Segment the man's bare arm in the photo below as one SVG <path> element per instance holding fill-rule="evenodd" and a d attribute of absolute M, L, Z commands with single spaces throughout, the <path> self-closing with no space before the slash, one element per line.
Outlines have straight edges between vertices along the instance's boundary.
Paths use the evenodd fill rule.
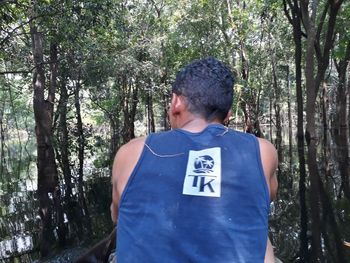
<path fill-rule="evenodd" d="M 265 176 L 267 184 L 269 189 L 270 195 L 270 199 L 271 201 L 275 199 L 277 194 L 278 183 L 277 179 L 276 172 L 278 165 L 278 157 L 277 152 L 274 146 L 268 141 L 264 139 L 259 138 L 259 142 L 261 159 Z"/>
<path fill-rule="evenodd" d="M 112 170 L 112 202 L 110 208 L 112 221 L 115 225 L 117 223 L 118 213 L 118 208 L 121 195 L 136 164 L 141 154 L 143 147 L 144 147 L 145 137 L 141 137 L 132 140 L 126 144 L 121 147 L 118 151 L 115 157 Z"/>
<path fill-rule="evenodd" d="M 274 146 L 268 141 L 264 139 L 259 139 L 259 142 L 261 159 L 264 171 L 265 178 L 269 189 L 270 199 L 271 201 L 275 199 L 277 194 L 278 183 L 277 179 L 276 172 L 278 165 L 278 157 L 277 152 Z M 274 253 L 272 245 L 268 237 L 264 263 L 274 263 L 275 261 Z"/>
<path fill-rule="evenodd" d="M 112 170 L 112 177 L 111 181 L 112 185 L 112 202 L 110 206 L 111 216 L 112 221 L 115 225 L 116 224 L 118 216 L 119 195 L 118 192 L 117 185 L 118 179 L 118 175 L 120 172 L 120 170 L 122 163 L 120 159 L 122 158 L 122 154 L 120 150 L 119 150 L 116 155 L 114 159 Z"/>
<path fill-rule="evenodd" d="M 273 248 L 271 243 L 268 237 L 266 250 L 265 254 L 265 258 L 264 263 L 275 263 L 275 260 Z"/>

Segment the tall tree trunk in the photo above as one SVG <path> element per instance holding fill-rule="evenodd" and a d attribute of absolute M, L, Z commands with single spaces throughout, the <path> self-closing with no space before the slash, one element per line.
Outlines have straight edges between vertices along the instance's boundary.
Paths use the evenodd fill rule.
<path fill-rule="evenodd" d="M 327 116 L 328 99 L 327 96 L 327 84 L 323 80 L 322 85 L 321 94 L 319 100 L 320 98 L 320 111 L 322 112 L 321 117 L 322 117 L 323 131 L 323 138 L 322 143 L 323 157 L 324 159 L 323 164 L 325 181 L 326 180 L 331 177 L 330 160 L 330 148 L 328 142 L 328 126 L 327 121 L 328 123 Z"/>
<path fill-rule="evenodd" d="M 60 196 L 60 190 L 58 182 L 58 178 L 53 145 L 52 142 L 52 118 L 54 98 L 54 91 L 55 69 L 52 67 L 52 79 L 47 101 L 44 97 L 46 83 L 45 82 L 45 74 L 43 56 L 43 35 L 40 33 L 35 25 L 31 24 L 32 47 L 35 69 L 34 69 L 32 85 L 34 90 L 33 103 L 35 122 L 35 130 L 37 142 L 37 159 L 38 181 L 38 192 L 40 207 L 39 211 L 41 220 L 40 241 L 40 251 L 42 256 L 48 255 L 55 239 L 53 235 L 53 227 L 52 223 L 53 215 L 53 205 L 49 196 L 50 192 L 56 201 Z M 55 202 L 54 200 L 55 205 L 59 205 Z"/>
<path fill-rule="evenodd" d="M 349 150 L 347 146 L 348 144 L 348 134 L 347 130 L 349 121 L 347 117 L 347 90 L 350 86 L 350 81 L 347 77 L 347 70 L 349 65 L 350 53 L 350 40 L 347 45 L 346 53 L 344 57 L 339 63 L 337 67 L 339 82 L 337 87 L 336 104 L 336 114 L 334 127 L 335 133 L 335 141 L 337 145 L 337 158 L 339 165 L 340 174 L 342 179 L 342 189 L 346 198 L 350 201 L 350 182 L 349 178 L 350 174 L 349 165 Z"/>
<path fill-rule="evenodd" d="M 50 107 L 50 111 L 49 116 L 50 114 L 51 140 L 53 137 L 53 121 L 54 109 L 55 95 L 57 86 L 58 66 L 58 44 L 55 42 L 50 42 L 50 82 L 47 101 L 49 102 Z M 59 244 L 63 247 L 66 241 L 66 231 L 64 223 L 64 218 L 61 199 L 61 193 L 58 178 L 57 169 L 55 161 L 54 150 L 52 150 L 53 158 L 53 163 L 56 170 L 56 186 L 53 193 L 54 209 L 54 214 L 55 224 L 57 228 L 57 232 Z"/>
<path fill-rule="evenodd" d="M 124 77 L 123 84 L 123 90 L 126 91 L 123 95 L 123 101 L 124 99 L 123 108 L 124 121 L 123 132 L 123 142 L 125 143 L 134 138 L 135 138 L 134 128 L 134 124 L 137 107 L 138 101 L 138 89 L 139 89 L 137 81 L 136 80 L 136 84 L 128 83 L 129 81 L 125 78 Z"/>
<path fill-rule="evenodd" d="M 348 79 L 347 88 L 347 95 L 348 99 L 347 100 L 348 106 L 347 119 L 346 117 L 347 121 L 348 135 L 350 138 L 350 119 L 349 121 L 350 117 L 350 66 L 348 66 L 347 75 L 347 81 Z"/>
<path fill-rule="evenodd" d="M 80 99 L 80 87 L 81 89 L 80 80 L 78 76 L 78 80 L 76 82 L 74 93 L 74 97 L 76 113 L 77 128 L 78 140 L 78 158 L 79 162 L 78 173 L 78 181 L 80 185 L 83 181 L 84 158 L 85 144 L 85 138 L 84 134 L 83 125 L 81 114 Z"/>
<path fill-rule="evenodd" d="M 278 158 L 279 162 L 283 162 L 282 143 L 282 129 L 280 109 L 280 104 L 281 90 L 280 90 L 277 78 L 276 69 L 276 65 L 274 59 L 274 55 L 272 54 L 272 50 L 270 50 L 270 54 L 272 67 L 272 71 L 273 83 L 275 99 L 273 104 L 274 112 L 275 110 L 276 130 L 276 145 L 278 154 Z"/>
<path fill-rule="evenodd" d="M 78 140 L 78 158 L 79 162 L 78 171 L 78 199 L 81 216 L 85 217 L 84 218 L 84 222 L 86 222 L 87 230 L 91 232 L 91 223 L 90 219 L 89 212 L 84 194 L 84 186 L 83 188 L 84 183 L 83 178 L 84 180 L 84 167 L 85 137 L 84 133 L 82 117 L 81 117 L 80 94 L 81 85 L 80 82 L 80 72 L 76 82 L 74 93 L 74 102 L 76 114 Z"/>
<path fill-rule="evenodd" d="M 272 95 L 270 95 L 269 98 L 269 127 L 270 141 L 274 140 L 273 139 L 273 135 L 272 137 L 273 131 L 272 132 L 273 125 L 272 116 L 273 100 Z"/>
<path fill-rule="evenodd" d="M 59 128 L 58 126 L 59 134 L 59 140 L 60 156 L 63 175 L 65 183 L 66 191 L 65 196 L 69 199 L 72 195 L 72 179 L 70 166 L 69 155 L 69 140 L 67 124 L 67 113 L 68 95 L 67 91 L 66 82 L 62 80 L 60 87 L 60 94 L 59 109 L 58 109 L 60 113 L 59 118 Z"/>
<path fill-rule="evenodd" d="M 323 134 L 324 140 L 324 145 L 326 145 L 328 140 L 328 135 L 327 137 L 328 129 L 327 111 L 328 105 L 327 88 L 327 84 L 324 82 L 322 82 L 322 94 L 320 98 L 321 109 L 322 113 Z"/>
<path fill-rule="evenodd" d="M 347 108 L 346 110 L 347 99 L 346 92 L 347 94 L 346 88 L 347 90 L 346 74 L 347 62 L 346 65 L 343 65 L 344 69 L 340 69 L 342 70 L 338 73 L 339 79 L 339 81 L 337 89 L 337 93 L 336 102 L 337 100 L 336 107 L 336 125 L 335 123 L 336 132 L 340 133 L 341 131 L 342 130 L 347 129 L 348 125 L 348 120 L 346 117 L 347 113 L 346 115 Z"/>
<path fill-rule="evenodd" d="M 241 104 L 241 108 L 243 112 L 244 118 L 244 131 L 248 133 L 253 133 L 253 127 L 251 119 L 251 110 L 249 105 L 246 101 L 242 100 L 240 104 Z"/>
<path fill-rule="evenodd" d="M 312 262 L 322 261 L 321 239 L 321 235 L 320 231 L 321 227 L 320 218 L 319 181 L 318 167 L 316 159 L 317 151 L 315 121 L 315 108 L 316 96 L 314 72 L 314 45 L 316 32 L 313 24 L 308 27 L 308 35 L 306 57 L 305 75 L 306 81 L 306 92 L 307 96 L 306 105 L 306 138 L 308 146 L 308 165 L 310 177 L 311 189 L 310 203 L 311 207 L 312 230 L 311 251 L 312 252 L 311 257 Z M 316 13 L 316 9 L 312 12 Z M 312 23 L 314 23 L 313 19 Z"/>
<path fill-rule="evenodd" d="M 350 175 L 349 156 L 348 141 L 348 137 L 347 130 L 345 129 L 341 129 L 339 134 L 335 134 L 335 142 L 337 146 L 337 158 L 339 166 L 339 171 L 342 179 L 341 188 L 345 197 L 350 201 L 349 177 Z"/>
<path fill-rule="evenodd" d="M 4 175 L 5 157 L 5 137 L 3 123 L 4 115 L 5 101 L 2 105 L 2 107 L 0 110 L 0 148 L 0 177 L 1 181 L 3 179 L 2 176 Z"/>
<path fill-rule="evenodd" d="M 147 123 L 148 129 L 148 134 L 152 133 L 150 132 L 155 132 L 155 122 L 154 117 L 153 104 L 153 100 L 152 91 L 150 90 L 148 91 L 147 92 L 147 115 L 148 119 Z M 151 85 L 149 82 L 149 89 Z"/>
<path fill-rule="evenodd" d="M 293 28 L 293 38 L 295 45 L 295 50 L 294 55 L 295 61 L 296 87 L 297 109 L 297 139 L 299 166 L 299 171 L 300 175 L 299 180 L 299 191 L 300 213 L 300 245 L 299 249 L 301 262 L 309 262 L 309 248 L 307 235 L 308 225 L 308 212 L 306 204 L 306 165 L 304 143 L 304 122 L 303 117 L 304 109 L 302 79 L 302 42 L 301 17 L 300 2 L 297 0 L 283 0 L 285 14 Z M 291 14 L 287 11 L 289 6 Z"/>
<path fill-rule="evenodd" d="M 170 124 L 168 118 L 168 110 L 170 99 L 166 92 L 163 92 L 162 97 L 163 115 L 162 113 L 163 121 L 163 127 L 164 131 L 169 130 L 170 128 Z M 167 71 L 168 73 L 167 67 L 164 71 L 160 80 L 160 83 L 165 85 L 167 84 L 166 81 L 168 75 Z"/>
<path fill-rule="evenodd" d="M 163 127 L 164 131 L 169 130 L 170 128 L 170 124 L 168 118 L 168 111 L 169 101 L 168 103 L 169 99 L 168 97 L 164 92 L 162 96 L 163 112 Z"/>
<path fill-rule="evenodd" d="M 21 137 L 19 131 L 18 123 L 16 115 L 13 115 L 14 122 L 16 129 L 17 134 L 18 142 L 19 147 L 17 156 L 16 157 L 17 163 L 16 161 L 17 173 L 17 178 L 21 177 L 20 176 L 22 163 L 22 148 Z M 14 113 L 15 110 L 14 99 L 12 94 L 12 90 L 10 86 L 8 89 L 9 95 L 10 104 Z"/>
<path fill-rule="evenodd" d="M 117 116 L 111 116 L 109 117 L 109 121 L 111 129 L 111 139 L 110 148 L 109 153 L 110 151 L 110 155 L 111 165 L 113 161 L 118 148 L 119 148 L 120 138 L 119 130 L 120 126 L 119 117 L 119 110 L 116 115 Z"/>
<path fill-rule="evenodd" d="M 288 129 L 289 153 L 289 171 L 293 172 L 293 162 L 294 164 L 293 157 L 293 141 L 292 122 L 292 118 L 291 101 L 290 82 L 290 72 L 288 64 L 286 67 L 286 79 L 287 89 L 287 93 L 288 99 L 287 97 L 288 117 Z M 292 189 L 293 187 L 293 178 L 291 175 L 288 185 L 288 189 Z"/>

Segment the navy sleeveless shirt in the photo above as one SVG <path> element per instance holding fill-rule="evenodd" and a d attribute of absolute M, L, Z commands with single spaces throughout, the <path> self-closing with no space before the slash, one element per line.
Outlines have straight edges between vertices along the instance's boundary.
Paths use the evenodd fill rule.
<path fill-rule="evenodd" d="M 263 262 L 267 243 L 269 200 L 268 190 L 262 167 L 258 142 L 255 136 L 228 129 L 220 124 L 212 124 L 200 133 L 192 133 L 179 129 L 149 135 L 146 141 L 142 154 L 121 196 L 117 228 L 117 263 L 142 263 L 219 263 L 242 262 L 256 263 Z"/>

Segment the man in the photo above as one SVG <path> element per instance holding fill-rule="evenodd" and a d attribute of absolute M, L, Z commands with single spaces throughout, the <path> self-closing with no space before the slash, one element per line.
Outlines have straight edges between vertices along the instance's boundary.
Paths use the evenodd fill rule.
<path fill-rule="evenodd" d="M 184 263 L 191 262 L 206 263 L 248 262 L 253 263 L 263 262 L 266 253 L 265 262 L 273 262 L 273 251 L 267 235 L 269 206 L 270 202 L 276 195 L 277 183 L 275 173 L 277 166 L 277 154 L 272 144 L 263 139 L 258 139 L 252 135 L 228 129 L 223 125 L 229 118 L 232 104 L 234 79 L 229 69 L 214 57 L 193 62 L 178 73 L 172 88 L 172 97 L 169 112 L 171 131 L 152 134 L 147 137 L 135 139 L 120 148 L 115 158 L 113 169 L 113 192 L 111 209 L 112 221 L 117 224 L 117 262 Z"/>

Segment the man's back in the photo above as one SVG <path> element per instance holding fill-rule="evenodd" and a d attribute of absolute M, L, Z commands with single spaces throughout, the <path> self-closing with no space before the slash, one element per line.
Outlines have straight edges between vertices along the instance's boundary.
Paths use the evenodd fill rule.
<path fill-rule="evenodd" d="M 229 130 L 221 125 L 215 124 L 209 126 L 200 133 L 191 133 L 180 129 L 152 135 L 147 138 L 143 151 L 135 168 L 128 181 L 120 200 L 118 227 L 117 254 L 119 263 L 130 262 L 263 262 L 266 247 L 267 233 L 267 219 L 270 199 L 261 162 L 258 140 L 253 136 Z"/>
<path fill-rule="evenodd" d="M 277 166 L 277 154 L 273 145 L 265 140 L 256 138 L 250 135 L 229 131 L 221 125 L 229 120 L 232 106 L 234 77 L 228 67 L 216 59 L 211 57 L 194 61 L 178 72 L 172 87 L 172 95 L 168 113 L 170 125 L 175 130 L 144 138 L 135 139 L 120 147 L 114 161 L 112 181 L 113 185 L 111 216 L 114 223 L 119 223 L 117 228 L 118 242 L 118 263 L 129 262 L 261 262 L 263 255 L 262 249 L 266 247 L 267 233 L 267 216 L 269 204 L 269 192 L 271 199 L 275 197 L 278 183 L 275 173 Z M 274 262 L 272 247 L 269 241 L 265 256 L 265 262 Z M 118 208 L 121 212 L 118 218 Z"/>

